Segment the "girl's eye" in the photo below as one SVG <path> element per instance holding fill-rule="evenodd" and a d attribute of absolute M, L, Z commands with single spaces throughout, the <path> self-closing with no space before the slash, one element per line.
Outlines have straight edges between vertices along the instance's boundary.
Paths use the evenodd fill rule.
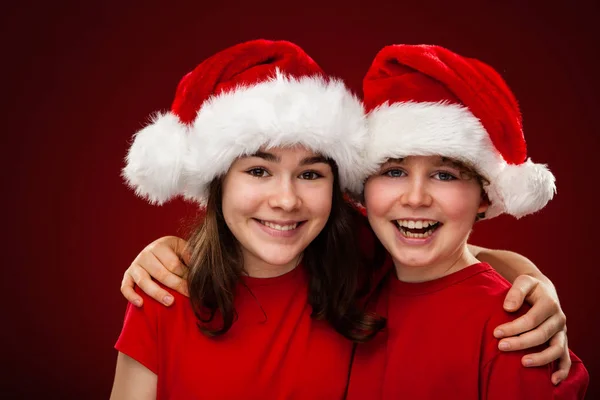
<path fill-rule="evenodd" d="M 315 180 L 322 177 L 322 175 L 314 171 L 307 171 L 300 174 L 300 178 L 302 179 L 309 180 Z"/>
<path fill-rule="evenodd" d="M 400 169 L 389 169 L 391 170 L 387 170 L 384 174 L 386 176 L 395 178 L 397 177 L 401 177 L 407 174 L 404 171 Z"/>
<path fill-rule="evenodd" d="M 443 181 L 450 181 L 458 179 L 455 176 L 448 172 L 441 171 L 434 174 L 434 177 L 436 177 L 436 179 Z"/>
<path fill-rule="evenodd" d="M 267 170 L 263 168 L 258 168 L 253 168 L 247 171 L 246 172 L 252 176 L 257 177 L 265 177 L 269 176 L 269 174 Z"/>

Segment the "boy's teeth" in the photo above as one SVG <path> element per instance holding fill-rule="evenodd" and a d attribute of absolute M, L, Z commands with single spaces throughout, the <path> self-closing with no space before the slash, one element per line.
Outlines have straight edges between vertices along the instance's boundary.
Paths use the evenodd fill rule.
<path fill-rule="evenodd" d="M 295 229 L 299 223 L 295 223 L 290 225 L 280 225 L 272 223 L 266 221 L 262 221 L 263 224 L 268 227 L 274 229 L 282 231 L 287 231 Z"/>
<path fill-rule="evenodd" d="M 396 221 L 400 227 L 403 227 L 411 229 L 425 229 L 436 224 L 437 222 L 432 221 L 428 220 L 416 220 L 418 221 L 410 220 L 398 220 Z"/>
<path fill-rule="evenodd" d="M 426 238 L 432 235 L 433 233 L 433 231 L 427 231 L 424 233 L 412 233 L 401 228 L 400 231 L 401 232 L 403 236 L 410 238 Z"/>

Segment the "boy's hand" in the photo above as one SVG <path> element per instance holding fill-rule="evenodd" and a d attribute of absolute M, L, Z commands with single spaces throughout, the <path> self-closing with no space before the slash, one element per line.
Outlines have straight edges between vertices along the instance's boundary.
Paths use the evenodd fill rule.
<path fill-rule="evenodd" d="M 125 298 L 136 306 L 142 306 L 143 302 L 142 297 L 137 294 L 134 289 L 134 284 L 138 285 L 140 289 L 154 299 L 167 306 L 173 303 L 172 295 L 155 283 L 152 278 L 184 295 L 189 297 L 185 278 L 189 261 L 189 255 L 186 250 L 187 242 L 180 238 L 173 236 L 167 236 L 156 240 L 143 249 L 125 272 L 121 286 L 121 291 Z"/>

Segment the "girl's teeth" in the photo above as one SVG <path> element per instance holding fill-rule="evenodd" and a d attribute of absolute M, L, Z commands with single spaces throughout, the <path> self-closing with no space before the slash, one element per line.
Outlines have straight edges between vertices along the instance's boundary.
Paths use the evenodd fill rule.
<path fill-rule="evenodd" d="M 263 224 L 268 227 L 276 230 L 283 231 L 287 231 L 295 229 L 297 227 L 298 223 L 297 223 L 290 225 L 280 225 L 272 223 L 266 221 L 262 221 Z"/>

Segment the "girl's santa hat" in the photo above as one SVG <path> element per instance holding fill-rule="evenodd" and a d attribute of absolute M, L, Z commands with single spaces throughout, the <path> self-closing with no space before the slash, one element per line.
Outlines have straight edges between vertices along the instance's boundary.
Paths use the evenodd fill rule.
<path fill-rule="evenodd" d="M 123 176 L 136 193 L 154 203 L 161 204 L 180 194 L 205 206 L 207 200 L 209 183 L 215 178 L 224 175 L 237 157 L 254 154 L 262 147 L 271 147 L 303 145 L 335 161 L 338 166 L 341 188 L 353 192 L 359 192 L 365 175 L 364 148 L 368 139 L 363 105 L 346 87 L 342 81 L 327 77 L 316 63 L 298 46 L 286 41 L 255 40 L 231 47 L 207 59 L 184 77 L 179 84 L 170 112 L 156 114 L 150 124 L 136 134 L 127 156 Z"/>
<path fill-rule="evenodd" d="M 364 101 L 367 108 L 370 139 L 367 149 L 368 162 L 373 170 L 389 158 L 400 158 L 413 155 L 440 155 L 459 160 L 471 166 L 490 183 L 484 187 L 491 204 L 485 216 L 490 218 L 506 212 L 518 218 L 542 209 L 556 192 L 554 177 L 544 164 L 534 164 L 526 155 L 526 143 L 523 135 L 521 114 L 515 97 L 499 74 L 491 67 L 475 59 L 465 58 L 439 46 L 421 45 L 392 45 L 384 48 L 377 54 L 364 80 Z"/>

